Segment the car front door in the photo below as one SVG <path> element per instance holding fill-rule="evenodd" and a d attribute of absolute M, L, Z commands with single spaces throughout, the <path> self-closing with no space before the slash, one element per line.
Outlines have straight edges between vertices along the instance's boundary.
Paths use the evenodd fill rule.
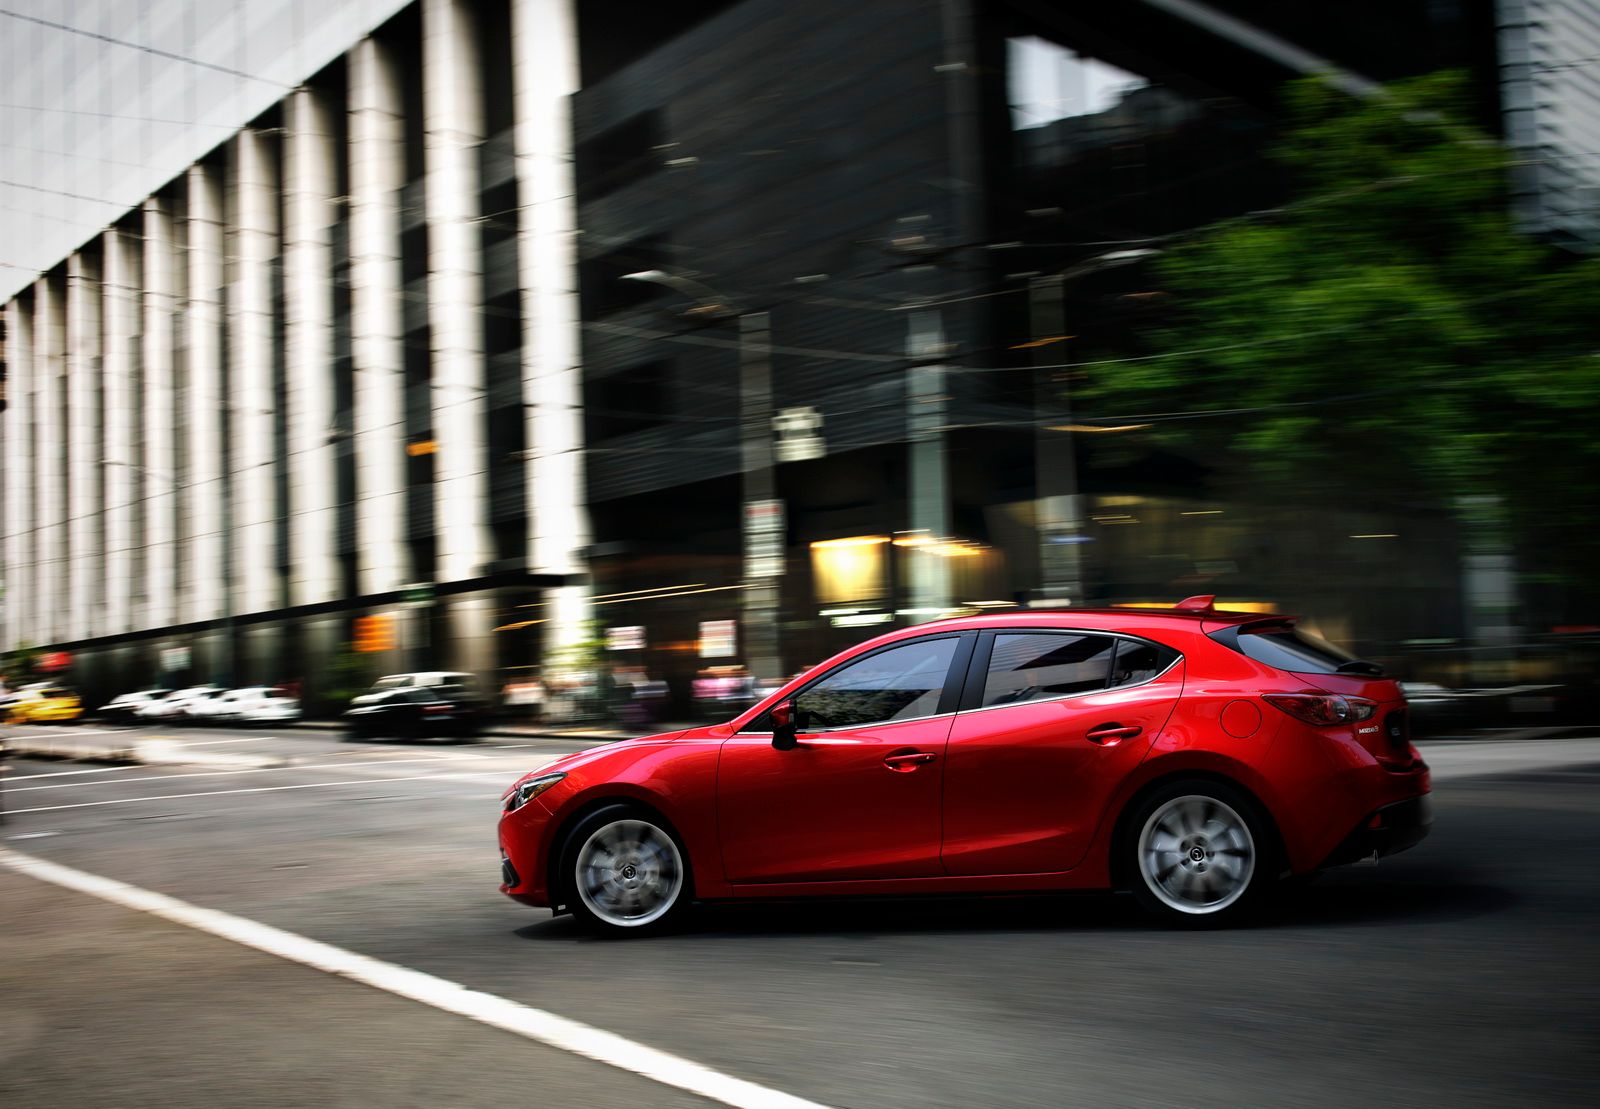
<path fill-rule="evenodd" d="M 798 743 L 792 751 L 773 748 L 770 720 L 760 716 L 746 730 L 726 741 L 720 753 L 717 802 L 726 878 L 733 883 L 777 883 L 939 876 L 941 786 L 945 746 L 975 634 L 952 633 L 902 642 L 853 658 L 814 680 L 792 698 Z"/>
<path fill-rule="evenodd" d="M 946 873 L 954 875 L 1056 873 L 1080 863 L 1117 785 L 1139 765 L 1182 693 L 1183 666 L 1177 652 L 1147 641 L 1089 632 L 1020 631 L 984 633 L 978 645 L 960 711 L 953 724 L 947 749 L 942 859 Z"/>

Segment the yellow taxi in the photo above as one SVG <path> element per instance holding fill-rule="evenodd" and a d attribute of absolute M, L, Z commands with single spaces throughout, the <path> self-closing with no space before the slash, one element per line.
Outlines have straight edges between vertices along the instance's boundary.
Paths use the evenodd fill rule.
<path fill-rule="evenodd" d="M 78 720 L 83 713 L 82 703 L 77 693 L 65 688 L 55 686 L 20 691 L 6 710 L 6 723 L 13 724 L 40 722 L 69 722 Z"/>

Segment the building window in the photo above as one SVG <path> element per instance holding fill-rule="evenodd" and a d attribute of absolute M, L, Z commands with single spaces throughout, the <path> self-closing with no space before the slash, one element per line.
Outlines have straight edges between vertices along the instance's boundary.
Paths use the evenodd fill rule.
<path fill-rule="evenodd" d="M 585 383 L 586 435 L 596 441 L 614 438 L 670 423 L 670 388 L 672 364 L 670 360 L 656 360 L 599 378 L 592 378 Z"/>
<path fill-rule="evenodd" d="M 577 197 L 580 203 L 590 202 L 655 173 L 662 167 L 658 148 L 665 143 L 663 113 L 657 108 L 640 113 L 596 135 L 577 143 L 575 150 L 575 170 Z"/>

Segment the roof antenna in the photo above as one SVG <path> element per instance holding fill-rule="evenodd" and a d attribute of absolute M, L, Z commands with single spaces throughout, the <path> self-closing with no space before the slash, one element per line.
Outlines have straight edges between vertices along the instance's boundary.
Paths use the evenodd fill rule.
<path fill-rule="evenodd" d="M 1214 611 L 1213 607 L 1216 595 L 1196 595 L 1185 599 L 1177 603 L 1174 607 L 1174 611 L 1197 613 L 1206 613 Z"/>

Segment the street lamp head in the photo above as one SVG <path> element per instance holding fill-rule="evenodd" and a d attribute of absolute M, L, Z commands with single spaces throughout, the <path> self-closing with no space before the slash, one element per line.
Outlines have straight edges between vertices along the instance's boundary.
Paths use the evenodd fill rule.
<path fill-rule="evenodd" d="M 652 269 L 624 274 L 620 279 L 657 285 L 674 290 L 692 299 L 696 303 L 684 312 L 691 317 L 707 319 L 724 319 L 738 316 L 741 311 L 724 297 L 708 286 L 692 278 L 658 269 Z"/>

